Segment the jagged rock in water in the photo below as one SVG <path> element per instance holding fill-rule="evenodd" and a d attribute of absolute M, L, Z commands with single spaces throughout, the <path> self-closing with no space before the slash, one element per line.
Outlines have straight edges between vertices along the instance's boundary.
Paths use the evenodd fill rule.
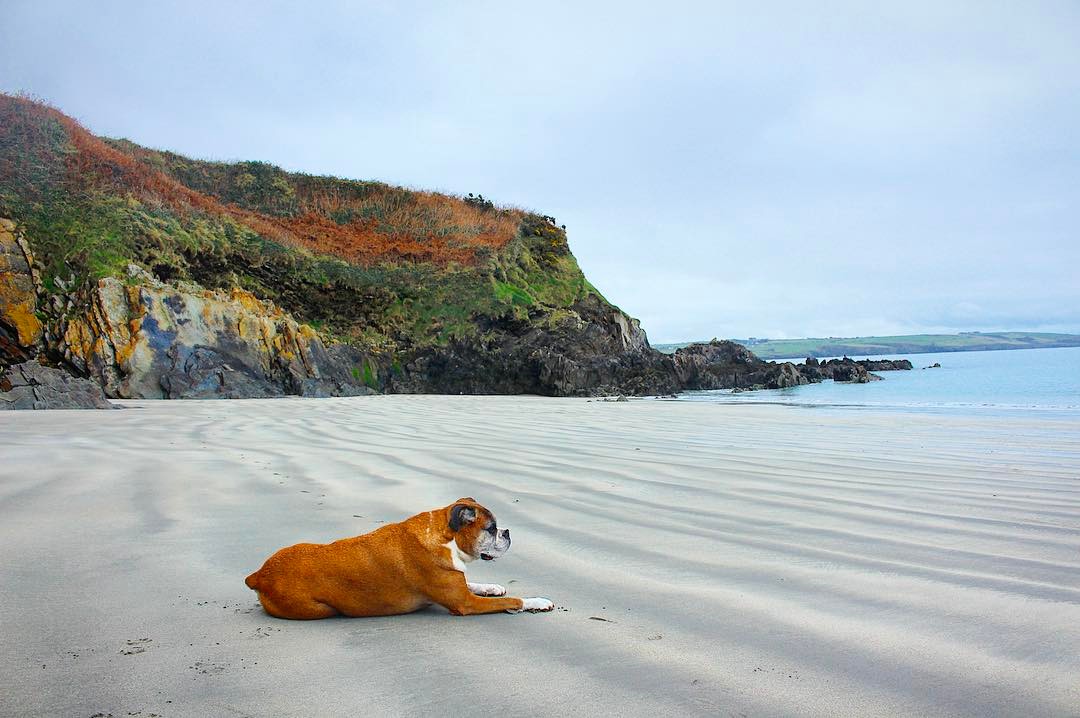
<path fill-rule="evenodd" d="M 792 362 L 786 362 L 778 365 L 778 370 L 775 376 L 769 379 L 766 386 L 771 389 L 789 388 L 810 383 L 809 379 L 801 374 L 798 368 Z"/>
<path fill-rule="evenodd" d="M 260 398 L 286 395 L 325 396 L 359 395 L 372 392 L 361 381 L 357 369 L 364 357 L 343 347 L 328 351 L 316 333 L 269 302 L 261 301 L 244 290 L 210 291 L 194 285 L 171 286 L 132 266 L 126 283 L 114 278 L 103 278 L 89 291 L 88 309 L 68 322 L 63 341 L 71 364 L 98 380 L 110 396 L 126 398 Z"/>
<path fill-rule="evenodd" d="M 867 373 L 864 367 L 852 363 L 850 364 L 843 364 L 832 367 L 831 374 L 833 381 L 839 382 L 864 383 L 868 381 L 866 377 Z"/>
<path fill-rule="evenodd" d="M 893 360 L 887 359 L 878 359 L 880 360 L 867 359 L 856 362 L 872 372 L 879 371 L 911 370 L 913 367 L 912 361 L 905 359 L 897 359 Z"/>
<path fill-rule="evenodd" d="M 0 366 L 27 361 L 40 351 L 43 334 L 43 326 L 37 315 L 37 301 L 35 283 L 33 279 L 33 260 L 29 247 L 10 220 L 0 218 Z"/>
<path fill-rule="evenodd" d="M 801 368 L 802 373 L 814 380 L 832 379 L 837 382 L 850 383 L 866 383 L 883 379 L 870 371 L 875 370 L 881 371 L 902 370 L 907 370 L 911 368 L 911 362 L 905 359 L 891 360 L 886 359 L 878 360 L 855 360 L 845 357 L 841 359 L 831 359 L 822 363 L 815 359 L 809 359 Z"/>
<path fill-rule="evenodd" d="M 868 372 L 865 366 L 847 358 L 838 360 L 834 359 L 829 361 L 822 365 L 822 372 L 834 381 L 844 383 L 866 383 L 879 380 L 882 378 Z"/>
<path fill-rule="evenodd" d="M 72 376 L 63 370 L 44 366 L 35 360 L 0 369 L 0 410 L 11 409 L 107 409 L 116 408 L 107 399 L 100 386 L 93 381 Z"/>
<path fill-rule="evenodd" d="M 693 344 L 679 349 L 673 355 L 676 374 L 682 388 L 692 390 L 726 389 L 783 388 L 809 383 L 814 380 L 803 375 L 798 366 L 788 362 L 778 364 L 762 360 L 744 346 L 731 341 L 715 339 L 708 343 Z"/>

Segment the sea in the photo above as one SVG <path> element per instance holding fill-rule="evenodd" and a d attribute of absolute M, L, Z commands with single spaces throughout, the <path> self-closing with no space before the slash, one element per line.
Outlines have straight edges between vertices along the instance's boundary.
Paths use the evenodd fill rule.
<path fill-rule="evenodd" d="M 732 403 L 761 403 L 811 407 L 859 408 L 890 411 L 962 414 L 1001 414 L 1080 419 L 1080 347 L 1061 348 L 860 356 L 850 358 L 908 358 L 915 367 L 909 371 L 875 372 L 885 380 L 862 384 L 849 384 L 830 381 L 785 389 L 733 393 L 729 390 L 686 392 L 678 400 Z M 940 367 L 927 369 L 936 362 Z"/>

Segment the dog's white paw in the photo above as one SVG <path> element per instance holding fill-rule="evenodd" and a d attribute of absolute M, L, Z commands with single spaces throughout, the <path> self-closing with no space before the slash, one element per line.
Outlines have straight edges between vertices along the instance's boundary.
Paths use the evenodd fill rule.
<path fill-rule="evenodd" d="M 474 594 L 478 596 L 491 597 L 498 597 L 505 596 L 507 592 L 506 588 L 498 584 L 476 583 L 468 583 L 468 589 Z"/>
<path fill-rule="evenodd" d="M 554 609 L 554 603 L 549 599 L 541 597 L 522 598 L 523 604 L 521 610 L 512 612 L 547 612 Z"/>

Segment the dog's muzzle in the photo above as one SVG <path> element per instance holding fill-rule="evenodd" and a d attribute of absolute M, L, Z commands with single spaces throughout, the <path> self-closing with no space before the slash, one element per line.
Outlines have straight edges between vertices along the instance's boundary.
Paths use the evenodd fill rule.
<path fill-rule="evenodd" d="M 511 545 L 510 532 L 507 528 L 497 532 L 481 549 L 480 554 L 480 558 L 485 561 L 489 561 L 499 557 L 507 551 Z"/>

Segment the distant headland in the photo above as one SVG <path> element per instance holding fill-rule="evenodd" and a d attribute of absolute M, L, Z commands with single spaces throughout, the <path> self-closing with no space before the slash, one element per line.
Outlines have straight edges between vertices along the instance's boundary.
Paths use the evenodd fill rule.
<path fill-rule="evenodd" d="M 758 357 L 768 360 L 790 358 L 903 354 L 1071 347 L 1080 346 L 1080 335 L 1056 333 L 1016 332 L 964 332 L 957 334 L 930 334 L 841 338 L 835 337 L 775 340 L 762 338 L 737 339 L 732 340 L 751 348 Z M 654 345 L 661 351 L 670 353 L 693 342 Z"/>

